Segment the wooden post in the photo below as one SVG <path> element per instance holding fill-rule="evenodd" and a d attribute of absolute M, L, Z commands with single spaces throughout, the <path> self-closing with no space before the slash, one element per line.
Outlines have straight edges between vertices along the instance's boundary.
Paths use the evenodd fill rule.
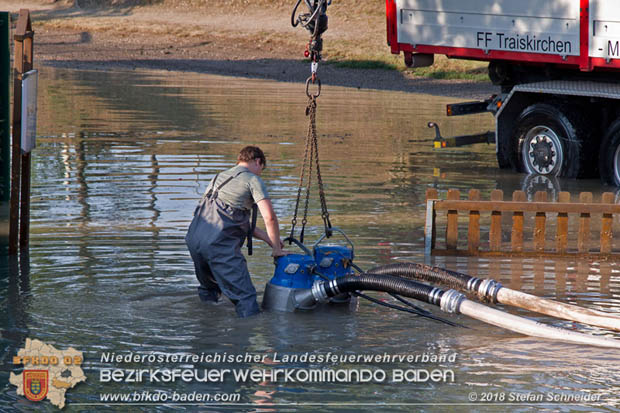
<path fill-rule="evenodd" d="M 21 127 L 22 115 L 21 111 L 22 101 L 22 78 L 24 73 L 32 69 L 33 61 L 33 38 L 34 34 L 32 30 L 29 9 L 20 9 L 14 40 L 14 61 L 13 128 L 12 151 L 11 184 L 9 243 L 9 256 L 17 253 L 19 230 L 22 238 L 20 244 L 22 248 L 28 246 L 29 219 L 30 179 L 30 155 L 22 156 L 21 151 Z M 21 190 L 21 228 L 19 228 L 20 220 L 20 186 Z M 23 176 L 23 183 L 20 175 L 24 172 L 28 174 Z"/>
<path fill-rule="evenodd" d="M 590 224 L 591 220 L 590 213 L 586 212 L 580 214 L 579 224 L 578 245 L 578 253 L 585 253 L 589 252 L 590 246 L 591 229 Z M 581 203 L 592 203 L 593 197 L 592 192 L 584 192 L 580 194 L 579 201 Z"/>
<path fill-rule="evenodd" d="M 425 237 L 425 255 L 429 257 L 432 253 L 432 250 L 435 248 L 436 232 L 435 226 L 436 214 L 434 207 L 434 203 L 438 198 L 438 193 L 436 189 L 432 188 L 428 188 L 426 192 L 427 209 L 426 210 Z"/>
<path fill-rule="evenodd" d="M 601 224 L 600 245 L 601 243 L 600 250 L 601 254 L 607 254 L 611 253 L 613 233 L 612 230 L 613 218 L 613 214 L 603 214 Z M 614 204 L 614 194 L 607 192 L 603 193 L 601 202 L 608 204 Z"/>
<path fill-rule="evenodd" d="M 558 253 L 563 254 L 567 253 L 568 235 L 568 213 L 560 212 L 558 214 L 557 221 L 556 244 L 556 249 Z M 570 192 L 560 192 L 558 196 L 558 201 L 561 203 L 570 203 Z"/>
<path fill-rule="evenodd" d="M 10 12 L 0 12 L 0 181 L 0 202 L 10 201 L 10 159 L 11 155 L 10 146 L 11 139 L 10 132 L 11 121 L 10 108 L 10 78 L 11 74 L 10 57 Z"/>
<path fill-rule="evenodd" d="M 534 248 L 536 252 L 544 252 L 545 247 L 546 227 L 546 212 L 537 212 L 535 216 L 534 243 Z M 541 191 L 537 191 L 534 196 L 535 202 L 547 202 L 547 192 Z"/>
<path fill-rule="evenodd" d="M 490 251 L 500 251 L 502 238 L 501 219 L 502 214 L 501 211 L 492 211 L 491 214 L 490 240 Z M 503 190 L 493 190 L 491 193 L 491 201 L 498 202 L 503 201 Z"/>
<path fill-rule="evenodd" d="M 458 210 L 448 210 L 447 216 L 446 239 L 446 250 L 457 250 L 458 232 Z M 460 193 L 458 190 L 450 189 L 448 191 L 447 200 L 460 200 Z"/>
<path fill-rule="evenodd" d="M 516 252 L 523 252 L 523 235 L 524 213 L 523 211 L 515 211 L 513 214 L 513 224 L 511 236 L 511 242 L 512 250 Z M 513 202 L 523 202 L 527 200 L 526 195 L 524 191 L 515 191 L 513 194 Z"/>
<path fill-rule="evenodd" d="M 14 53 L 14 64 L 13 79 L 14 83 L 13 94 L 13 122 L 11 170 L 11 185 L 10 208 L 9 247 L 8 254 L 13 255 L 17 254 L 19 223 L 19 206 L 20 184 L 21 158 L 20 154 L 21 134 L 21 76 L 23 72 L 23 66 L 24 62 L 23 55 L 23 42 L 19 41 L 15 38 Z M 20 10 L 20 18 L 23 16 Z"/>
<path fill-rule="evenodd" d="M 471 210 L 469 215 L 468 236 L 468 249 L 470 254 L 474 255 L 478 253 L 480 237 L 480 211 Z M 469 201 L 480 201 L 480 191 L 476 189 L 471 189 L 469 192 Z"/>
<path fill-rule="evenodd" d="M 21 165 L 22 169 L 21 186 L 20 221 L 20 249 L 27 249 L 29 245 L 30 209 L 31 183 L 31 152 L 22 153 Z M 24 73 L 33 69 L 33 51 L 34 34 L 31 25 L 30 15 L 28 11 L 26 23 L 26 29 L 23 35 L 25 36 L 23 41 L 24 45 Z M 17 35 L 22 34 L 18 32 Z"/>

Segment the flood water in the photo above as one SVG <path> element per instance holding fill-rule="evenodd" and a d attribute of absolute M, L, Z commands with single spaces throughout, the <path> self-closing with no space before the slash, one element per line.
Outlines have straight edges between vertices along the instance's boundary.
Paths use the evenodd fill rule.
<path fill-rule="evenodd" d="M 251 143 L 264 148 L 269 164 L 263 175 L 286 236 L 290 228 L 307 125 L 306 98 L 301 84 L 166 72 L 78 71 L 43 68 L 40 72 L 38 142 L 33 157 L 31 251 L 19 264 L 2 257 L 0 298 L 4 309 L 0 318 L 2 353 L 0 411 L 57 411 L 48 403 L 28 403 L 8 382 L 12 359 L 27 338 L 36 338 L 63 350 L 70 346 L 84 352 L 87 381 L 68 391 L 65 411 L 196 410 L 196 405 L 100 405 L 100 393 L 141 391 L 239 393 L 239 404 L 202 407 L 217 411 L 340 411 L 381 410 L 566 411 L 616 410 L 620 402 L 620 354 L 616 351 L 529 338 L 461 316 L 445 315 L 437 308 L 427 308 L 469 328 L 456 328 L 361 301 L 350 307 L 299 314 L 267 312 L 249 319 L 237 319 L 232 305 L 225 301 L 213 306 L 198 301 L 193 265 L 183 239 L 195 206 L 214 173 L 235 164 L 237 150 Z M 424 95 L 325 86 L 317 104 L 321 167 L 332 223 L 343 229 L 355 244 L 355 262 L 363 268 L 405 260 L 424 263 L 425 189 L 478 189 L 486 200 L 493 189 L 502 189 L 507 198 L 515 190 L 570 191 L 574 198 L 582 191 L 592 191 L 596 201 L 606 189 L 597 181 L 571 181 L 535 179 L 496 168 L 494 145 L 478 145 L 446 151 L 433 151 L 427 121 L 440 121 L 443 135 L 467 134 L 494 128 L 490 114 L 445 120 L 444 105 L 455 100 Z M 382 369 L 389 375 L 385 382 L 303 383 L 239 382 L 230 379 L 220 383 L 101 383 L 100 370 L 108 368 L 176 368 L 178 364 L 155 363 L 131 364 L 102 362 L 102 353 L 124 354 L 253 353 L 263 355 L 285 354 L 456 355 L 455 362 L 313 363 L 276 361 L 272 363 L 189 363 L 182 368 L 299 368 Z M 620 267 L 613 261 L 579 260 L 437 257 L 431 263 L 482 277 L 491 276 L 513 289 L 620 314 Z M 269 247 L 257 241 L 248 265 L 260 298 L 274 270 Z M 454 372 L 454 380 L 399 383 L 390 380 L 396 369 L 448 369 Z M 519 311 L 509 310 L 545 323 L 620 339 L 620 335 Z M 314 197 L 306 236 L 310 244 L 321 235 L 320 204 Z M 549 402 L 547 394 L 592 397 L 596 402 Z M 520 395 L 544 396 L 543 402 L 525 403 L 514 398 Z M 495 403 L 469 405 L 472 392 Z"/>

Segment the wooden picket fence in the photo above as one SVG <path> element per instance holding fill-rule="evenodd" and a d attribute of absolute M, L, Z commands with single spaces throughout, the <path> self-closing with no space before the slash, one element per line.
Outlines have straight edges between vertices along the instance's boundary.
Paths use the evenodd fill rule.
<path fill-rule="evenodd" d="M 571 195 L 567 192 L 559 192 L 557 202 L 548 202 L 546 192 L 536 192 L 533 201 L 528 201 L 524 191 L 514 191 L 511 201 L 505 201 L 502 190 L 492 190 L 489 200 L 480 200 L 480 191 L 473 189 L 469 191 L 468 199 L 461 200 L 460 191 L 451 189 L 447 193 L 447 199 L 441 200 L 436 189 L 431 188 L 426 191 L 427 206 L 425 230 L 425 254 L 430 255 L 509 256 L 608 255 L 620 254 L 620 251 L 613 251 L 613 226 L 614 216 L 620 215 L 620 204 L 616 204 L 614 193 L 603 193 L 600 202 L 593 202 L 593 195 L 589 192 L 580 193 L 578 202 L 571 202 Z M 440 222 L 445 210 L 445 248 L 437 248 L 438 211 Z M 463 232 L 459 233 L 459 220 L 462 228 L 467 221 L 467 238 Z M 501 229 L 503 223 L 511 226 L 510 231 Z M 481 239 L 481 230 L 488 238 Z"/>

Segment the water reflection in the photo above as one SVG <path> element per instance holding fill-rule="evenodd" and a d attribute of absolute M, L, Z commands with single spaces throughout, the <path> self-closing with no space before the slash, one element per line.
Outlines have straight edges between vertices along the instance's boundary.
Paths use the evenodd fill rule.
<path fill-rule="evenodd" d="M 588 363 L 575 361 L 584 349 L 524 337 L 457 316 L 454 320 L 471 328 L 458 329 L 360 302 L 349 308 L 305 314 L 265 313 L 251 320 L 237 320 L 229 303 L 208 306 L 197 299 L 192 264 L 182 240 L 196 202 L 216 172 L 234 163 L 239 147 L 256 143 L 265 149 L 270 163 L 264 175 L 286 235 L 290 226 L 306 127 L 305 96 L 300 85 L 189 74 L 72 71 L 46 69 L 41 71 L 39 141 L 34 160 L 32 231 L 30 268 L 18 268 L 6 260 L 0 271 L 4 276 L 2 330 L 4 375 L 8 380 L 9 360 L 26 337 L 40 338 L 60 348 L 72 346 L 86 353 L 86 374 L 95 378 L 101 368 L 111 367 L 100 360 L 102 352 L 255 353 L 416 354 L 424 352 L 456 352 L 454 383 L 343 384 L 215 383 L 208 390 L 241 392 L 243 402 L 276 403 L 329 401 L 374 403 L 427 402 L 466 403 L 469 389 L 492 387 L 506 391 L 585 390 L 604 395 L 608 401 L 618 393 L 618 378 L 611 366 L 617 366 L 618 356 L 587 348 Z M 539 181 L 496 169 L 494 147 L 483 145 L 435 152 L 429 144 L 433 137 L 425 123 L 440 118 L 449 99 L 411 94 L 330 87 L 321 96 L 318 113 L 322 168 L 332 222 L 345 230 L 356 246 L 356 263 L 365 268 L 400 260 L 423 261 L 425 188 L 479 189 L 484 197 L 494 189 L 513 190 L 592 191 L 597 198 L 604 189 L 596 181 Z M 476 275 L 495 278 L 511 288 L 607 311 L 620 312 L 618 265 L 614 262 L 456 258 L 436 257 L 433 264 Z M 260 296 L 273 271 L 268 247 L 258 242 L 248 263 Z M 445 135 L 469 134 L 492 126 L 492 117 L 479 115 L 441 124 Z M 120 384 L 102 384 L 93 379 L 69 392 L 69 402 L 95 402 L 99 391 L 123 391 Z M 317 239 L 322 229 L 319 199 L 311 200 L 308 234 L 310 241 Z M 161 390 L 204 391 L 204 384 L 148 385 Z M 0 395 L 0 411 L 16 401 L 14 389 L 6 387 Z M 231 368 L 227 363 L 197 363 L 195 368 Z M 387 370 L 411 367 L 393 363 L 381 366 Z M 569 326 L 583 331 L 603 332 L 581 326 Z M 545 322 L 568 324 L 529 314 Z M 394 406 L 395 410 L 409 411 L 412 407 Z"/>

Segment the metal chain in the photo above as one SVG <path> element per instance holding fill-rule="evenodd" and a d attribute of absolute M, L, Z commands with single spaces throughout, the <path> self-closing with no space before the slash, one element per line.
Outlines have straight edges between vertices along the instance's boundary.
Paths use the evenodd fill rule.
<path fill-rule="evenodd" d="M 331 223 L 329 219 L 329 213 L 327 208 L 325 195 L 320 166 L 318 146 L 318 136 L 316 130 L 316 101 L 314 107 L 311 114 L 311 119 L 312 137 L 315 156 L 316 166 L 317 179 L 319 188 L 319 192 L 321 207 L 321 216 L 324 222 L 326 234 L 328 238 L 332 235 L 331 230 Z M 313 100 L 315 101 L 315 97 Z"/>
<path fill-rule="evenodd" d="M 304 157 L 299 184 L 290 238 L 294 238 L 294 234 L 301 196 L 302 186 L 306 189 L 304 208 L 300 238 L 300 242 L 303 242 L 309 207 L 309 201 L 312 183 L 313 167 L 316 164 L 316 170 L 321 208 L 321 216 L 324 222 L 326 235 L 328 237 L 332 236 L 331 224 L 327 207 L 325 194 L 320 167 L 318 143 L 318 136 L 316 128 L 316 112 L 317 106 L 316 99 L 318 95 L 308 94 L 308 104 L 306 110 L 306 115 L 309 116 L 309 123 L 305 146 Z M 307 181 L 305 177 L 306 168 L 308 170 Z"/>
<path fill-rule="evenodd" d="M 305 172 L 307 168 L 309 150 L 311 146 L 311 141 L 308 134 L 305 144 L 303 164 L 301 170 L 296 202 L 294 215 L 292 220 L 292 224 L 291 233 L 289 238 L 294 238 L 294 233 L 297 222 L 297 217 L 301 195 L 302 187 L 304 186 L 305 176 Z M 292 240 L 289 240 L 289 246 L 292 242 Z"/>
<path fill-rule="evenodd" d="M 310 118 L 310 119 L 307 137 L 307 142 L 310 142 L 310 153 L 308 173 L 308 180 L 306 188 L 306 195 L 304 213 L 302 221 L 302 226 L 299 240 L 303 243 L 305 228 L 307 221 L 307 217 L 309 206 L 310 191 L 311 191 L 312 176 L 313 160 L 316 156 L 316 149 L 313 143 L 313 135 L 315 127 L 316 98 L 310 98 L 306 112 Z"/>
<path fill-rule="evenodd" d="M 319 165 L 318 140 L 316 129 L 316 100 L 321 94 L 321 82 L 317 75 L 318 64 L 321 60 L 322 42 L 321 35 L 327 28 L 326 8 L 331 4 L 331 0 L 304 0 L 310 12 L 295 17 L 297 9 L 302 0 L 297 0 L 291 16 L 291 23 L 293 27 L 300 24 L 311 32 L 311 36 L 305 53 L 305 57 L 310 57 L 311 65 L 311 75 L 306 81 L 306 94 L 308 98 L 308 104 L 306 108 L 306 114 L 309 118 L 309 125 L 305 145 L 303 165 L 301 170 L 294 215 L 292 221 L 290 244 L 294 238 L 295 226 L 296 228 L 302 189 L 305 185 L 306 190 L 304 210 L 300 235 L 300 242 L 303 242 L 309 207 L 309 202 L 312 180 L 313 164 L 316 163 L 317 178 L 322 212 L 321 216 L 325 225 L 326 236 L 331 237 L 331 224 L 325 198 L 324 188 Z M 316 87 L 316 93 L 310 93 L 310 84 Z M 308 168 L 307 183 L 305 174 Z"/>

